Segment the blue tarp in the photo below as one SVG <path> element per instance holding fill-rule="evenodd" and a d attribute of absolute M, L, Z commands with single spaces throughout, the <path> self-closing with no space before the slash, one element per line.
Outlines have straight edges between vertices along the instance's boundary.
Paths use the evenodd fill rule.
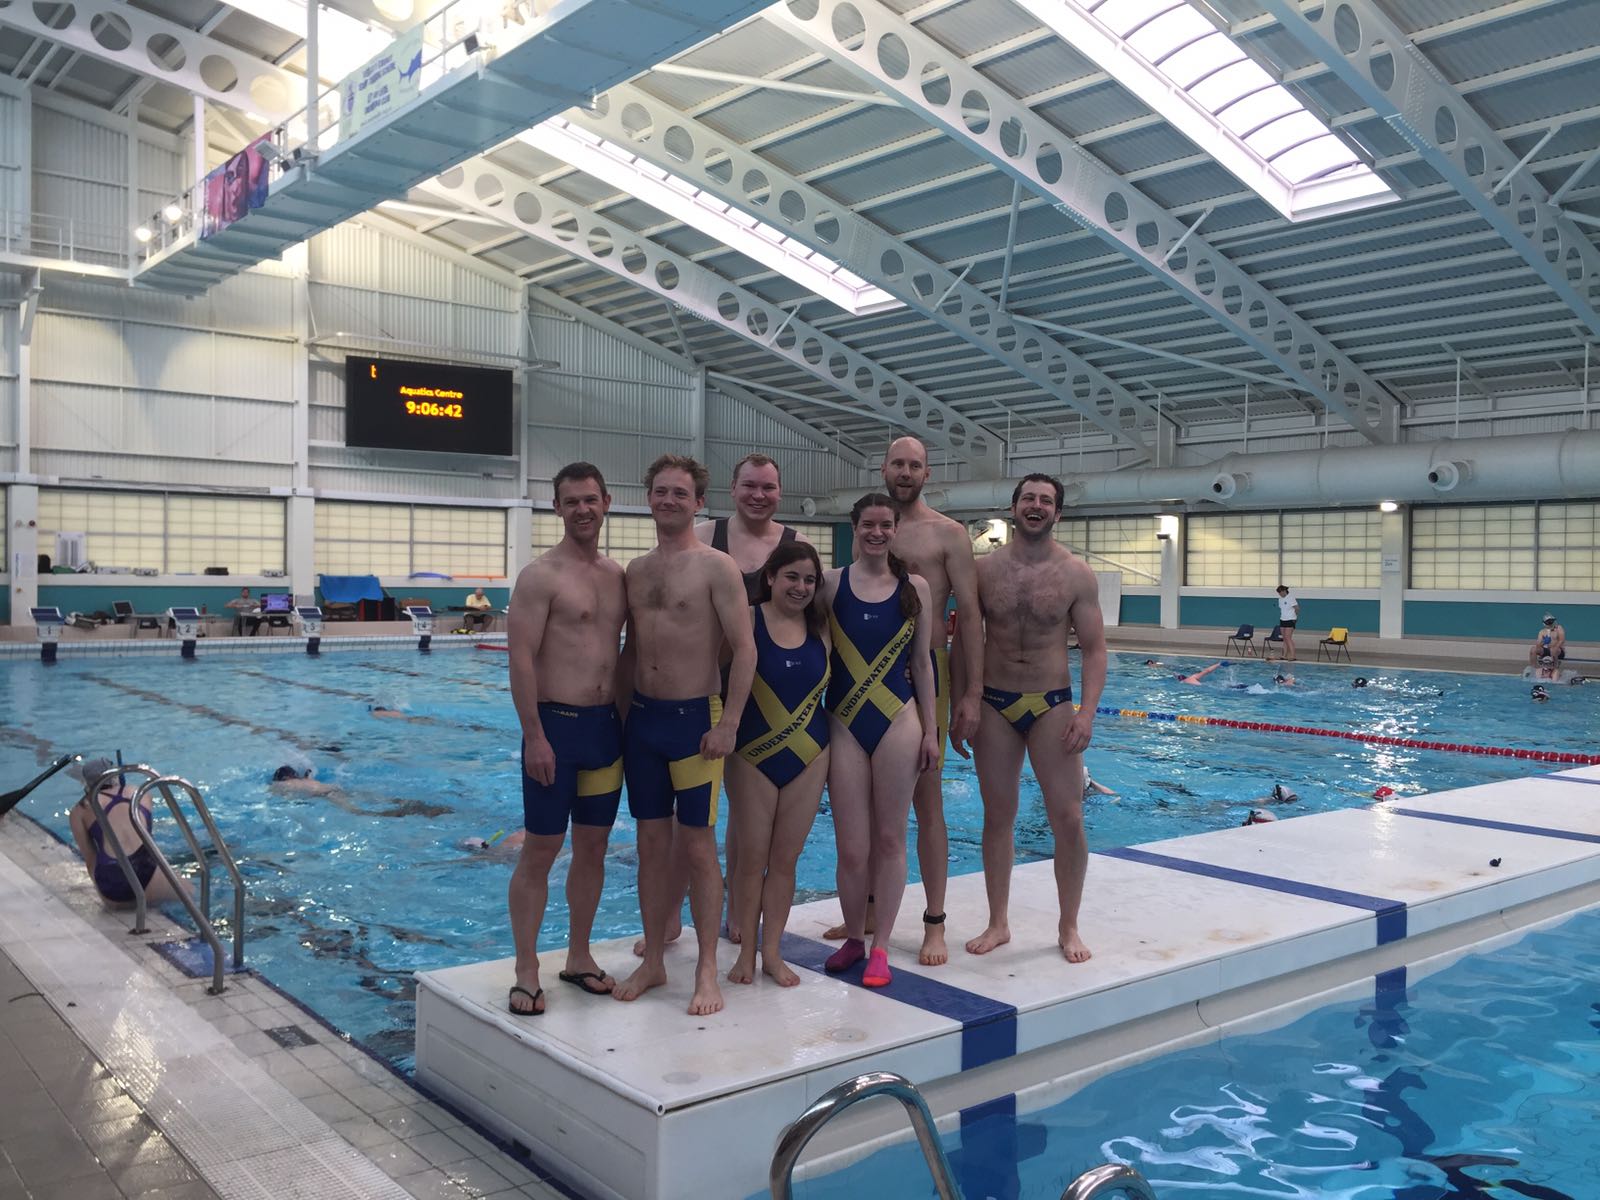
<path fill-rule="evenodd" d="M 319 585 L 324 602 L 335 603 L 351 603 L 363 600 L 380 601 L 385 597 L 377 576 L 368 575 L 338 576 L 330 575 L 319 575 Z"/>

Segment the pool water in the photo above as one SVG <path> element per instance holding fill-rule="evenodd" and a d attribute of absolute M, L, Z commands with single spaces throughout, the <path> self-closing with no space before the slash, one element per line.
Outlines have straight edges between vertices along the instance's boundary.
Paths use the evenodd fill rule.
<path fill-rule="evenodd" d="M 1383 976 L 1365 1000 L 1331 1004 L 1271 1033 L 1229 1037 L 1105 1076 L 1053 1107 L 1031 1113 L 990 1115 L 967 1123 L 944 1143 L 968 1199 L 1054 1198 L 1082 1172 L 1105 1161 L 1132 1164 L 1164 1199 L 1235 1200 L 1239 1197 L 1321 1200 L 1593 1200 L 1600 1188 L 1600 912 L 1591 910 L 1498 950 L 1472 955 L 1406 988 Z M 846 1170 L 796 1185 L 799 1200 L 837 1200 L 868 1195 L 897 1200 L 933 1195 L 921 1153 L 910 1143 L 879 1152 Z"/>
<path fill-rule="evenodd" d="M 507 688 L 504 653 L 452 651 L 210 656 L 195 661 L 98 659 L 0 663 L 9 708 L 0 732 L 0 789 L 15 786 L 61 752 L 112 752 L 190 778 L 205 794 L 248 882 L 247 955 L 250 966 L 404 1070 L 409 1067 L 413 1037 L 413 972 L 511 954 L 504 904 L 511 859 L 463 851 L 461 839 L 517 828 L 521 819 L 517 724 Z M 1094 776 L 1119 794 L 1089 800 L 1085 818 L 1092 850 L 1140 843 L 1234 825 L 1279 782 L 1299 793 L 1296 804 L 1274 806 L 1281 816 L 1365 805 L 1380 784 L 1408 796 L 1555 769 L 1512 759 L 1370 745 L 1357 741 L 1101 716 L 1088 757 Z M 1230 663 L 1197 688 L 1175 683 L 1171 670 L 1145 668 L 1142 656 L 1114 655 L 1103 705 L 1458 742 L 1587 753 L 1600 720 L 1600 688 L 1556 688 L 1548 705 L 1533 706 L 1521 678 L 1347 668 L 1303 669 L 1294 689 L 1273 689 L 1271 665 Z M 627 936 L 639 930 L 634 829 L 624 806 L 612 839 L 596 937 Z M 980 870 L 981 805 L 971 764 L 951 754 L 944 771 L 952 874 Z M 801 902 L 833 893 L 835 854 L 832 823 L 824 813 L 815 826 L 797 877 Z M 20 808 L 64 838 L 77 789 L 63 774 L 43 785 Z M 1038 788 L 1027 778 L 1017 836 L 1019 861 L 1048 857 L 1052 846 Z M 287 761 L 343 789 L 336 799 L 276 794 L 266 786 L 275 767 Z M 565 940 L 564 855 L 553 872 L 542 943 L 559 947 Z M 409 719 L 381 719 L 367 710 L 374 702 L 402 710 Z M 230 911 L 221 872 L 216 913 Z M 175 853 L 178 841 L 167 822 L 162 845 Z M 1171 668 L 1197 669 L 1204 662 L 1168 659 Z M 1356 674 L 1371 675 L 1372 687 L 1352 689 Z M 956 931 L 982 919 L 956 914 Z"/>

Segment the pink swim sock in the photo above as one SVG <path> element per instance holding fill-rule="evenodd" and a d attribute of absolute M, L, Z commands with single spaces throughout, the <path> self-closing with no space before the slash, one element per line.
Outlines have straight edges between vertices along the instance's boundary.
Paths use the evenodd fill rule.
<path fill-rule="evenodd" d="M 889 967 L 886 950 L 881 948 L 872 949 L 861 983 L 867 987 L 884 987 L 892 981 L 892 973 Z"/>
<path fill-rule="evenodd" d="M 847 938 L 837 950 L 825 960 L 825 969 L 831 973 L 843 972 L 866 957 L 866 949 L 863 940 Z"/>

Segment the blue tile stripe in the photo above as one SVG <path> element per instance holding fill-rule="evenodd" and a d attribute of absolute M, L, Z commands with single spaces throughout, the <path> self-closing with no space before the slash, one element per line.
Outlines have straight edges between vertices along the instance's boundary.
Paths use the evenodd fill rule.
<path fill-rule="evenodd" d="M 1133 847 L 1122 847 L 1098 851 L 1101 855 L 1241 884 L 1366 910 L 1376 914 L 1377 944 L 1381 945 L 1404 939 L 1407 933 L 1407 910 L 1404 902 L 1222 866 L 1155 853 Z"/>
<path fill-rule="evenodd" d="M 893 980 L 888 986 L 871 990 L 886 997 L 962 1024 L 962 1070 L 967 1070 L 1016 1055 L 1017 1045 L 1016 1008 L 985 996 L 958 988 L 893 965 Z M 824 962 L 838 947 L 785 931 L 780 944 L 784 959 L 792 965 L 819 973 L 825 973 Z M 831 977 L 860 987 L 865 961 Z"/>
<path fill-rule="evenodd" d="M 1556 773 L 1543 775 L 1531 776 L 1532 779 L 1544 780 L 1600 786 L 1600 778 L 1588 778 Z"/>
<path fill-rule="evenodd" d="M 1600 835 L 1489 819 L 1401 808 L 1391 808 L 1387 811 L 1405 816 L 1448 823 L 1600 845 Z"/>

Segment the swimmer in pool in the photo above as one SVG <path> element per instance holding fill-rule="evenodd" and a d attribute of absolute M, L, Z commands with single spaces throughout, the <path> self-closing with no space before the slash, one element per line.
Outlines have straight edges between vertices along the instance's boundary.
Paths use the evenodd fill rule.
<path fill-rule="evenodd" d="M 1296 686 L 1297 682 L 1293 674 L 1280 673 L 1275 675 L 1274 681 L 1277 685 L 1289 687 Z"/>
<path fill-rule="evenodd" d="M 1220 660 L 1210 666 L 1192 674 L 1175 676 L 1178 682 L 1197 686 L 1201 685 L 1206 677 L 1224 665 Z"/>
<path fill-rule="evenodd" d="M 306 796 L 332 796 L 341 793 L 341 789 L 330 783 L 314 780 L 312 769 L 308 768 L 302 771 L 291 765 L 285 764 L 277 768 L 273 775 L 269 786 L 280 792 Z"/>
<path fill-rule="evenodd" d="M 488 837 L 472 836 L 464 838 L 458 844 L 461 849 L 480 856 L 489 857 L 509 857 L 520 852 L 527 836 L 525 830 L 514 830 L 508 833 L 501 831 Z"/>
<path fill-rule="evenodd" d="M 1094 717 L 1105 683 L 1107 659 L 1096 577 L 1092 569 L 1052 537 L 1063 498 L 1063 484 L 1046 474 L 1028 474 L 1012 492 L 1012 540 L 979 560 L 979 606 L 984 619 L 984 701 L 974 753 L 984 808 L 982 847 L 989 916 L 985 931 L 965 944 L 969 954 L 987 954 L 1010 941 L 1009 903 L 1021 769 L 1025 755 L 1040 786 L 1055 845 L 1055 876 L 1058 904 L 1058 948 L 1069 963 L 1082 963 L 1092 956 L 1079 934 L 1078 919 L 1088 862 L 1083 816 L 1084 753 L 1092 738 Z M 1074 632 L 1082 652 L 1079 705 L 1075 712 L 1068 644 Z"/>
<path fill-rule="evenodd" d="M 594 960 L 589 941 L 604 882 L 606 848 L 620 801 L 623 774 L 621 721 L 616 704 L 616 666 L 626 607 L 623 567 L 599 552 L 601 532 L 611 501 L 602 474 L 591 463 L 565 465 L 554 478 L 554 507 L 564 526 L 561 541 L 522 570 L 509 601 L 507 620 L 511 696 L 519 719 L 524 838 L 508 890 L 508 908 L 515 948 L 515 975 L 508 999 L 509 1012 L 523 1017 L 544 1012 L 537 941 L 547 905 L 549 874 L 571 827 L 572 847 L 566 885 L 569 931 L 565 966 L 558 978 L 591 994 L 611 993 L 616 983 Z"/>
<path fill-rule="evenodd" d="M 1241 825 L 1246 826 L 1276 822 L 1278 818 L 1266 810 L 1258 808 L 1252 808 Z"/>
<path fill-rule="evenodd" d="M 1086 762 L 1083 771 L 1083 793 L 1087 797 L 1090 793 L 1116 797 L 1118 793 L 1096 781 L 1091 776 Z"/>
<path fill-rule="evenodd" d="M 1547 702 L 1549 698 L 1549 694 L 1546 688 L 1542 685 L 1537 684 L 1531 689 L 1530 696 L 1534 702 L 1542 703 Z"/>
<path fill-rule="evenodd" d="M 1160 660 L 1152 658 L 1147 658 L 1143 665 L 1147 667 L 1163 667 L 1167 664 Z"/>
<path fill-rule="evenodd" d="M 1274 784 L 1272 790 L 1266 795 L 1260 798 L 1256 803 L 1293 803 L 1299 800 L 1298 793 L 1282 784 Z"/>
<path fill-rule="evenodd" d="M 724 1008 L 716 957 L 723 893 L 714 825 L 726 758 L 735 748 L 739 723 L 749 696 L 757 656 L 743 578 L 733 559 L 696 539 L 693 520 L 703 505 L 709 477 L 705 467 L 691 458 L 662 454 L 646 472 L 646 496 L 656 531 L 656 548 L 627 564 L 626 582 L 628 634 L 617 676 L 632 694 L 625 731 L 624 764 L 630 811 L 637 829 L 640 904 L 646 944 L 641 965 L 612 992 L 618 1000 L 630 1001 L 667 982 L 664 954 L 676 892 L 673 860 L 686 861 L 698 956 L 689 1014 L 706 1016 Z M 721 695 L 720 653 L 725 642 L 732 651 L 725 700 Z"/>
<path fill-rule="evenodd" d="M 69 824 L 91 881 L 104 901 L 117 906 L 135 903 L 135 893 L 112 848 L 107 847 L 108 838 L 122 849 L 150 904 L 178 898 L 164 876 L 160 874 L 154 857 L 132 825 L 136 818 L 146 831 L 151 829 L 152 813 L 150 803 L 141 803 L 136 817 L 131 804 L 138 789 L 117 774 L 115 766 L 108 758 L 87 759 L 75 765 L 69 772 L 85 784 L 85 796 L 69 812 Z M 97 819 L 87 797 L 88 786 L 93 786 L 106 820 Z"/>

